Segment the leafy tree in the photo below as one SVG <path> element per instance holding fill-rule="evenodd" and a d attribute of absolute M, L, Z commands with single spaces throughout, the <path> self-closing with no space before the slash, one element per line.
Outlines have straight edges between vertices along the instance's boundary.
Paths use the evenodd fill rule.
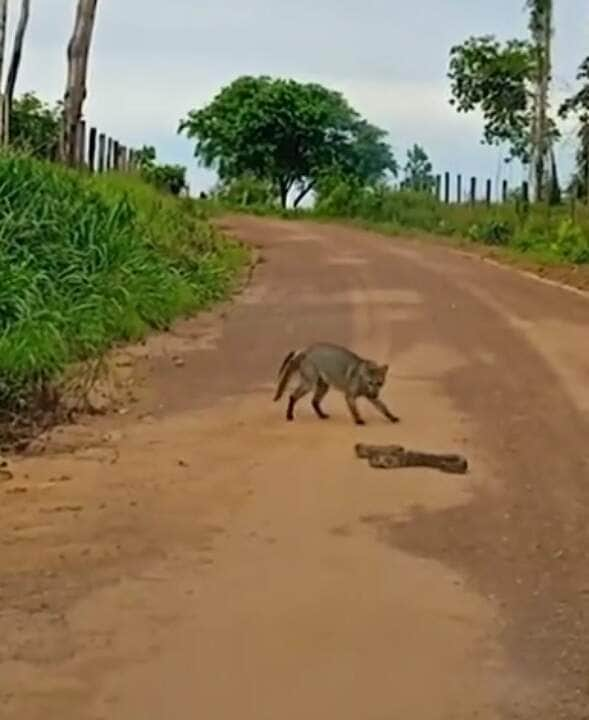
<path fill-rule="evenodd" d="M 288 194 L 294 187 L 297 191 L 295 206 L 313 189 L 321 177 L 329 173 L 362 174 L 367 182 L 397 170 L 390 150 L 384 141 L 384 132 L 361 119 L 341 94 L 317 84 L 303 84 L 290 80 L 244 76 L 222 89 L 209 105 L 199 110 L 192 110 L 180 124 L 179 131 L 196 141 L 195 155 L 206 167 L 215 168 L 223 183 L 248 174 L 274 185 L 282 206 L 286 207 Z"/>
<path fill-rule="evenodd" d="M 33 93 L 27 93 L 14 100 L 11 108 L 10 125 L 11 145 L 16 148 L 30 153 L 38 157 L 52 160 L 56 159 L 59 145 L 62 110 L 60 104 L 51 107 L 40 99 Z"/>
<path fill-rule="evenodd" d="M 466 42 L 451 49 L 448 77 L 451 81 L 452 103 L 460 113 L 480 109 L 484 119 L 484 142 L 497 145 L 508 143 L 511 158 L 518 158 L 525 164 L 533 164 L 537 200 L 544 199 L 548 179 L 550 178 L 550 198 L 555 196 L 556 177 L 552 149 L 559 135 L 555 122 L 549 115 L 549 90 L 551 74 L 551 42 L 553 30 L 552 11 L 552 0 L 525 0 L 530 12 L 529 27 L 532 41 L 514 39 L 502 44 L 493 36 L 471 37 Z"/>
<path fill-rule="evenodd" d="M 419 144 L 415 144 L 412 148 L 407 151 L 407 162 L 404 169 L 405 176 L 401 185 L 405 189 L 410 189 L 420 191 L 429 191 L 435 186 L 435 179 L 433 175 L 433 167 L 425 150 Z"/>
<path fill-rule="evenodd" d="M 142 177 L 148 182 L 165 191 L 177 196 L 185 189 L 187 189 L 186 174 L 187 170 L 184 166 L 171 164 L 157 164 L 157 155 L 155 147 L 144 145 L 140 150 L 136 152 L 135 161 Z"/>
<path fill-rule="evenodd" d="M 589 194 L 589 56 L 581 63 L 576 79 L 582 81 L 581 88 L 572 96 L 564 101 L 559 110 L 559 114 L 564 120 L 571 116 L 576 116 L 578 123 L 578 149 L 576 155 L 576 168 L 573 183 L 576 187 L 579 198 L 587 198 Z"/>
<path fill-rule="evenodd" d="M 156 156 L 157 156 L 155 147 L 149 146 L 144 145 L 139 151 L 136 151 L 135 157 L 135 161 L 140 170 L 144 170 L 146 169 L 153 168 L 156 162 Z"/>
<path fill-rule="evenodd" d="M 269 182 L 264 180 L 260 180 L 250 174 L 246 174 L 239 177 L 219 184 L 215 191 L 216 197 L 233 205 L 252 206 L 258 205 L 262 206 L 266 206 L 275 204 L 277 200 L 276 188 Z"/>
<path fill-rule="evenodd" d="M 527 84 L 533 71 L 532 48 L 528 42 L 520 40 L 511 40 L 503 45 L 492 36 L 470 37 L 464 44 L 455 46 L 451 50 L 448 76 L 451 82 L 452 98 L 450 102 L 460 112 L 466 113 L 480 108 L 484 120 L 483 141 L 489 145 L 507 143 L 510 147 L 510 156 L 529 162 L 530 100 Z"/>
<path fill-rule="evenodd" d="M 387 132 L 363 120 L 359 120 L 352 126 L 352 134 L 349 145 L 335 161 L 334 165 L 341 174 L 362 184 L 373 185 L 384 179 L 387 173 L 396 177 L 398 173 L 398 165 L 394 157 L 390 146 L 386 140 Z"/>
<path fill-rule="evenodd" d="M 160 189 L 169 192 L 174 195 L 178 196 L 183 190 L 187 189 L 186 174 L 186 167 L 174 164 L 163 164 L 156 165 L 144 171 L 144 178 Z"/>

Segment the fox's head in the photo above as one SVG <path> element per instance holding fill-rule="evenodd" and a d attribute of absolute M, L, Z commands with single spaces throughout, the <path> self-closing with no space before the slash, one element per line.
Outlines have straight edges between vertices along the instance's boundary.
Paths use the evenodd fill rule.
<path fill-rule="evenodd" d="M 362 376 L 362 383 L 366 397 L 370 399 L 376 399 L 378 396 L 386 380 L 387 374 L 389 369 L 389 365 L 380 365 L 370 362 L 364 364 L 361 374 Z"/>

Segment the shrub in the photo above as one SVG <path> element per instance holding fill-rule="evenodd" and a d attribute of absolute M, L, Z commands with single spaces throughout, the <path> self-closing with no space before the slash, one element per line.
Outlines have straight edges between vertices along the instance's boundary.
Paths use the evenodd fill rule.
<path fill-rule="evenodd" d="M 509 243 L 513 235 L 513 231 L 509 223 L 493 218 L 491 218 L 478 224 L 476 223 L 470 226 L 467 233 L 469 239 L 489 245 L 498 246 L 504 246 Z"/>

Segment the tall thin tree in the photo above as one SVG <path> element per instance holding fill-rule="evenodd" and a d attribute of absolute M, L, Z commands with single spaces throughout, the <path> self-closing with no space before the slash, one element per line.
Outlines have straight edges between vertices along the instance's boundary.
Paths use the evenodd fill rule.
<path fill-rule="evenodd" d="M 3 74 L 6 40 L 8 1 L 8 0 L 0 0 L 0 83 L 1 85 Z M 0 143 L 4 137 L 5 104 L 3 96 L 0 90 Z"/>
<path fill-rule="evenodd" d="M 22 56 L 25 35 L 30 15 L 30 0 L 21 0 L 21 10 L 19 20 L 15 34 L 14 43 L 11 60 L 7 74 L 4 98 L 5 115 L 4 138 L 7 143 L 9 139 L 9 125 L 15 89 Z"/>
<path fill-rule="evenodd" d="M 531 132 L 532 150 L 532 169 L 536 200 L 541 201 L 545 199 L 546 181 L 546 166 L 550 156 L 550 122 L 548 114 L 549 104 L 549 89 L 551 77 L 551 52 L 553 29 L 553 0 L 526 0 L 526 5 L 530 11 L 529 27 L 533 42 L 535 59 L 534 68 L 534 91 L 533 116 Z"/>
<path fill-rule="evenodd" d="M 67 77 L 64 104 L 63 127 L 61 149 L 62 160 L 69 164 L 74 164 L 76 157 L 76 129 L 82 117 L 83 106 L 87 92 L 87 79 L 88 59 L 96 15 L 97 0 L 78 0 L 74 28 L 67 50 Z"/>

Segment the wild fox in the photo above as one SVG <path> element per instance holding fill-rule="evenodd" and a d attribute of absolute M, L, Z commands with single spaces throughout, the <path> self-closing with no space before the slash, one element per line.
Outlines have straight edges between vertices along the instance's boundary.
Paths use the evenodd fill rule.
<path fill-rule="evenodd" d="M 374 362 L 360 357 L 344 347 L 327 343 L 316 343 L 303 350 L 290 352 L 283 361 L 278 377 L 278 385 L 274 399 L 275 403 L 281 398 L 293 374 L 298 373 L 300 382 L 290 395 L 286 417 L 288 421 L 294 420 L 294 407 L 299 400 L 313 390 L 312 407 L 319 418 L 325 419 L 329 417 L 322 409 L 320 405 L 331 385 L 344 393 L 349 410 L 356 424 L 361 425 L 365 424 L 358 411 L 355 400 L 359 397 L 364 397 L 392 423 L 398 423 L 400 419 L 393 415 L 378 396 L 385 382 L 388 371 L 388 365 L 380 366 Z"/>

